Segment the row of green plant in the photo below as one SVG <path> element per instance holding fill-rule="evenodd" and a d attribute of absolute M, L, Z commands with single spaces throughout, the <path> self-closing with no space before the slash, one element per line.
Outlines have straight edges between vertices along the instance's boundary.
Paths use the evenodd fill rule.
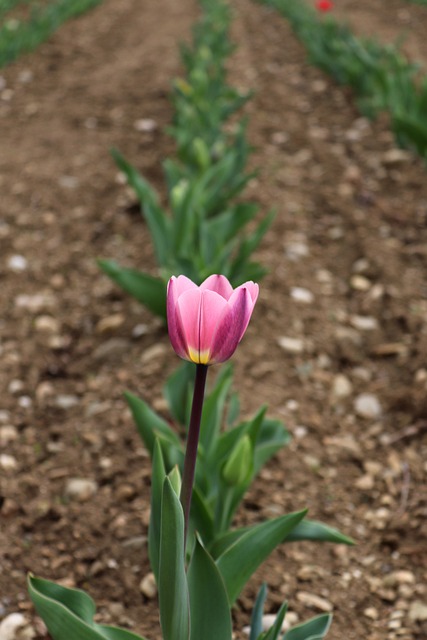
<path fill-rule="evenodd" d="M 166 419 L 151 409 L 150 404 L 131 393 L 125 394 L 140 434 L 152 460 L 152 488 L 148 548 L 151 567 L 158 585 L 161 628 L 164 640 L 232 640 L 232 608 L 253 573 L 279 544 L 303 540 L 352 544 L 352 540 L 327 525 L 307 519 L 305 509 L 246 527 L 234 527 L 234 518 L 259 470 L 290 440 L 283 423 L 267 417 L 265 405 L 251 418 L 241 419 L 239 397 L 233 389 L 232 367 L 224 365 L 205 394 L 208 366 L 228 360 L 243 337 L 258 296 L 258 285 L 251 280 L 262 276 L 265 270 L 250 258 L 271 221 L 271 214 L 255 226 L 254 232 L 243 229 L 257 214 L 257 206 L 241 201 L 241 193 L 251 176 L 245 169 L 249 151 L 242 119 L 231 129 L 228 120 L 247 99 L 226 83 L 226 62 L 232 50 L 229 40 L 230 11 L 223 0 L 202 1 L 203 14 L 194 31 L 193 46 L 181 49 L 187 75 L 174 83 L 175 118 L 170 131 L 177 143 L 177 158 L 164 162 L 169 209 L 161 208 L 159 195 L 116 150 L 114 157 L 141 201 L 142 210 L 153 239 L 160 271 L 159 276 L 122 268 L 109 261 L 101 261 L 102 268 L 125 289 L 155 313 L 166 318 L 173 348 L 186 362 L 169 377 L 163 390 L 170 412 Z M 128 631 L 94 623 L 95 604 L 85 593 L 30 576 L 29 593 L 54 640 L 144 640 Z M 282 634 L 282 625 L 288 604 L 283 603 L 270 630 L 262 631 L 266 586 L 261 587 L 253 611 L 249 640 L 321 640 L 327 633 L 331 620 L 329 613 L 309 620 Z"/>
<path fill-rule="evenodd" d="M 51 0 L 45 5 L 39 4 L 33 0 L 25 0 L 25 4 L 31 4 L 30 16 L 24 20 L 13 17 L 7 20 L 7 14 L 0 28 L 0 68 L 14 61 L 22 54 L 32 51 L 51 36 L 65 21 L 78 16 L 99 4 L 103 0 Z M 5 4 L 0 8 L 0 17 L 4 17 L 10 9 L 15 8 L 19 3 L 15 0 L 5 0 Z M 21 0 L 20 4 L 24 4 Z"/>
<path fill-rule="evenodd" d="M 369 118 L 374 118 L 381 112 L 386 112 L 390 115 L 391 126 L 399 145 L 417 152 L 422 158 L 427 159 L 427 76 L 420 77 L 418 65 L 409 61 L 401 52 L 397 45 L 382 45 L 375 40 L 357 38 L 348 26 L 337 22 L 330 14 L 321 15 L 302 0 L 259 0 L 263 3 L 275 8 L 289 20 L 295 32 L 307 49 L 310 61 L 331 75 L 338 83 L 351 86 L 355 91 L 361 112 Z"/>
<path fill-rule="evenodd" d="M 141 174 L 115 149 L 113 156 L 130 185 L 134 189 L 150 232 L 158 266 L 156 275 L 120 266 L 112 260 L 99 260 L 100 266 L 116 283 L 156 314 L 166 318 L 165 303 L 166 285 L 172 274 L 181 273 L 199 283 L 215 272 L 226 276 L 234 286 L 248 279 L 260 279 L 266 270 L 252 259 L 252 255 L 272 221 L 273 213 L 267 215 L 248 231 L 248 225 L 258 214 L 258 205 L 242 200 L 242 192 L 254 174 L 246 170 L 250 148 L 246 139 L 246 123 L 242 118 L 230 126 L 230 118 L 245 103 L 249 96 L 243 95 L 226 83 L 226 62 L 233 49 L 228 36 L 231 10 L 224 2 L 204 2 L 203 16 L 195 28 L 192 47 L 182 47 L 182 58 L 186 72 L 185 78 L 176 80 L 173 86 L 174 121 L 169 131 L 176 141 L 176 157 L 167 159 L 163 164 L 167 193 L 167 206 L 162 206 L 160 196 Z"/>

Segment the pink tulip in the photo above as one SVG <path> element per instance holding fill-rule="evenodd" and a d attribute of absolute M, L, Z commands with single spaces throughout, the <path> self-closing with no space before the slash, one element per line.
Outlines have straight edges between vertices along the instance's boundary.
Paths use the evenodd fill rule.
<path fill-rule="evenodd" d="M 184 275 L 169 279 L 167 294 L 167 314 L 169 335 L 173 348 L 181 358 L 200 364 L 208 365 L 223 362 L 231 357 L 245 332 L 258 296 L 259 286 L 251 281 L 245 283 L 234 290 L 225 276 L 219 275 L 211 275 L 199 287 Z"/>

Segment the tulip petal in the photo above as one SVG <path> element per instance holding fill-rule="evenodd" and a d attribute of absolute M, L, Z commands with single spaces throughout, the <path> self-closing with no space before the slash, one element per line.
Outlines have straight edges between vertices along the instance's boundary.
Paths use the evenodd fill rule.
<path fill-rule="evenodd" d="M 207 354 L 209 363 L 214 339 L 219 321 L 222 319 L 224 310 L 228 309 L 228 303 L 220 294 L 209 290 L 203 290 L 202 296 L 200 320 L 199 343 L 200 362 L 207 364 L 208 362 L 204 362 L 205 354 Z"/>
<path fill-rule="evenodd" d="M 240 341 L 243 337 L 248 325 L 258 296 L 259 290 L 258 285 L 250 281 L 236 288 L 231 297 L 229 301 L 230 305 L 238 304 L 237 292 L 243 288 L 247 289 L 250 296 L 251 304 L 247 305 L 245 319 L 243 323 L 242 330 L 239 340 Z"/>
<path fill-rule="evenodd" d="M 188 289 L 179 296 L 177 304 L 177 313 L 182 329 L 186 347 L 187 358 L 198 363 L 200 324 L 201 303 L 202 293 L 197 286 L 195 289 Z"/>
<path fill-rule="evenodd" d="M 233 288 L 232 286 L 226 277 L 222 275 L 215 274 L 208 277 L 200 286 L 200 290 L 208 290 L 216 292 L 226 300 L 230 298 L 233 292 Z"/>
<path fill-rule="evenodd" d="M 168 330 L 171 343 L 177 355 L 184 359 L 188 359 L 188 353 L 187 344 L 177 304 L 178 295 L 177 290 L 179 286 L 178 280 L 185 277 L 181 275 L 178 279 L 173 277 L 169 281 L 167 291 L 167 316 Z"/>
<path fill-rule="evenodd" d="M 254 305 L 248 289 L 244 287 L 240 287 L 235 290 L 223 312 L 222 317 L 219 321 L 216 330 L 211 349 L 211 363 L 222 362 L 230 358 L 242 337 L 249 321 Z"/>
<path fill-rule="evenodd" d="M 257 300 L 259 292 L 259 288 L 258 284 L 257 284 L 252 281 L 247 281 L 242 285 L 240 286 L 245 287 L 248 289 L 252 299 L 253 302 L 255 306 L 255 304 Z"/>

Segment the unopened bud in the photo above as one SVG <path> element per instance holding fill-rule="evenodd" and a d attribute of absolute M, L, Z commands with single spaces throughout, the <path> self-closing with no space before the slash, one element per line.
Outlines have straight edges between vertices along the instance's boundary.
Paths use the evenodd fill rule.
<path fill-rule="evenodd" d="M 253 470 L 253 449 L 251 441 L 248 435 L 244 435 L 236 444 L 223 468 L 222 473 L 224 479 L 229 485 L 236 486 L 244 484 L 248 481 L 252 474 Z"/>

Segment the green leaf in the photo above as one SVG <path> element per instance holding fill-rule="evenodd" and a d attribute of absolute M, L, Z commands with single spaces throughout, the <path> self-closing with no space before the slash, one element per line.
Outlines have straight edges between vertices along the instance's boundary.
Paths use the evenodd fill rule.
<path fill-rule="evenodd" d="M 190 601 L 191 621 L 191 640 L 232 640 L 232 627 L 227 595 L 224 583 L 215 563 L 197 538 L 197 540 L 188 571 L 188 584 Z"/>
<path fill-rule="evenodd" d="M 194 528 L 200 535 L 205 544 L 213 538 L 215 534 L 214 521 L 212 511 L 200 491 L 197 485 L 194 485 L 191 507 L 191 514 L 189 526 Z"/>
<path fill-rule="evenodd" d="M 28 580 L 28 588 L 30 597 L 38 613 L 45 623 L 53 640 L 69 640 L 73 638 L 80 640 L 143 640 L 145 639 L 126 630 L 94 623 L 95 605 L 92 599 L 84 592 L 80 590 L 67 588 L 49 581 L 29 575 Z"/>
<path fill-rule="evenodd" d="M 267 588 L 266 583 L 263 583 L 259 590 L 252 614 L 251 619 L 251 627 L 249 640 L 258 640 L 259 635 L 262 633 L 262 621 L 264 606 L 267 594 Z"/>
<path fill-rule="evenodd" d="M 184 536 L 184 515 L 179 499 L 175 493 L 170 480 L 166 476 L 163 487 L 160 548 L 159 579 L 158 587 L 159 596 L 160 619 L 164 640 L 190 640 L 189 599 L 185 569 Z"/>
<path fill-rule="evenodd" d="M 166 474 L 161 448 L 159 441 L 156 439 L 154 446 L 153 453 L 151 484 L 151 508 L 150 515 L 148 549 L 151 568 L 158 583 L 159 569 L 160 541 L 161 521 L 161 509 L 163 486 Z"/>
<path fill-rule="evenodd" d="M 214 389 L 207 395 L 204 402 L 200 430 L 200 442 L 208 456 L 211 449 L 214 445 L 218 437 L 220 430 L 226 401 L 232 382 L 232 369 L 227 367 L 216 381 Z"/>
<path fill-rule="evenodd" d="M 182 446 L 179 438 L 169 426 L 168 423 L 149 407 L 147 403 L 130 392 L 125 392 L 125 397 L 130 408 L 139 433 L 143 441 L 151 456 L 153 455 L 155 439 L 157 436 L 161 440 L 163 447 L 163 451 L 168 454 L 166 461 L 171 468 L 174 463 L 170 464 L 170 459 L 175 454 L 170 450 L 174 448 L 180 450 Z"/>
<path fill-rule="evenodd" d="M 282 626 L 288 606 L 288 602 L 284 602 L 281 606 L 276 616 L 275 622 L 272 626 L 268 631 L 264 637 L 264 640 L 278 640 L 278 637 L 281 631 Z"/>
<path fill-rule="evenodd" d="M 230 605 L 232 606 L 243 587 L 257 568 L 286 536 L 305 516 L 307 511 L 305 510 L 277 518 L 251 527 L 217 558 L 216 562 L 225 582 Z"/>
<path fill-rule="evenodd" d="M 281 421 L 268 418 L 264 418 L 260 426 L 256 443 L 254 456 L 255 476 L 268 460 L 279 450 L 290 442 L 291 438 L 288 432 Z"/>
<path fill-rule="evenodd" d="M 314 521 L 307 519 L 303 519 L 286 535 L 282 541 L 284 543 L 307 540 L 308 541 L 330 542 L 334 543 L 351 545 L 355 544 L 352 539 L 339 532 L 339 531 L 320 522 Z M 216 558 L 222 554 L 241 537 L 245 533 L 251 529 L 251 527 L 242 527 L 242 528 L 231 530 L 216 538 L 209 550 L 213 557 Z"/>
<path fill-rule="evenodd" d="M 168 378 L 164 388 L 164 396 L 168 403 L 169 409 L 173 418 L 181 425 L 188 425 L 191 407 L 192 390 L 194 386 L 195 368 L 195 363 L 184 361 Z"/>
<path fill-rule="evenodd" d="M 134 269 L 121 267 L 115 261 L 98 259 L 98 266 L 117 284 L 125 291 L 146 307 L 156 315 L 166 320 L 166 283 L 160 278 L 152 276 Z"/>
<path fill-rule="evenodd" d="M 328 631 L 332 621 L 332 616 L 329 614 L 322 614 L 304 623 L 299 624 L 293 627 L 283 636 L 283 640 L 321 640 L 324 638 Z"/>
<path fill-rule="evenodd" d="M 159 205 L 159 199 L 156 192 L 136 169 L 128 162 L 124 158 L 117 149 L 112 149 L 111 153 L 119 168 L 126 176 L 129 185 L 133 188 L 142 207 L 143 213 L 149 227 L 159 264 L 163 266 L 167 264 L 170 257 L 170 249 L 169 242 L 171 227 L 171 222 L 166 213 Z"/>
<path fill-rule="evenodd" d="M 343 534 L 338 530 L 320 522 L 307 519 L 303 519 L 288 535 L 283 542 L 292 542 L 305 540 L 323 542 L 329 542 L 339 544 L 353 545 L 356 544 L 353 539 Z"/>

